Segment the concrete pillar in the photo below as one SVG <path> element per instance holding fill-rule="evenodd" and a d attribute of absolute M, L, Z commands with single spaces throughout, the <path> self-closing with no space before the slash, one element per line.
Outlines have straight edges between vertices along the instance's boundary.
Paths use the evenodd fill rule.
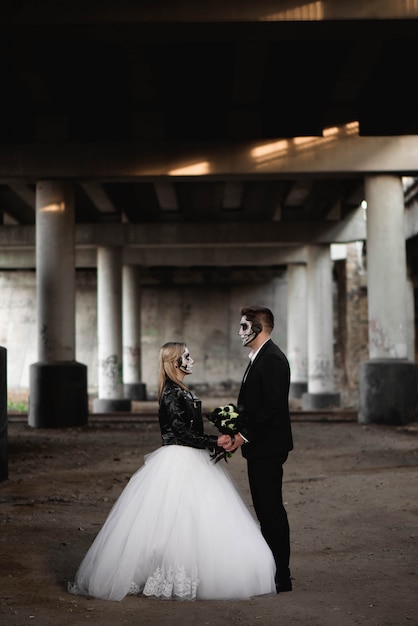
<path fill-rule="evenodd" d="M 302 395 L 302 409 L 309 410 L 328 408 L 340 405 L 340 395 L 334 391 L 333 314 L 333 294 L 332 265 L 329 246 L 322 245 L 308 246 L 307 253 L 308 262 L 307 266 L 308 320 L 308 392 Z"/>
<path fill-rule="evenodd" d="M 36 188 L 36 247 L 38 362 L 30 366 L 29 425 L 35 427 L 70 427 L 86 424 L 88 416 L 87 367 L 75 361 L 75 224 L 73 188 L 71 184 L 58 181 L 39 181 Z"/>
<path fill-rule="evenodd" d="M 0 481 L 6 480 L 8 477 L 8 420 L 7 397 L 7 351 L 5 347 L 0 347 Z"/>
<path fill-rule="evenodd" d="M 287 267 L 288 287 L 287 328 L 287 355 L 289 360 L 291 371 L 291 381 L 289 395 L 290 399 L 300 399 L 304 393 L 308 391 L 308 363 L 307 340 L 307 269 L 305 264 L 292 264 Z"/>
<path fill-rule="evenodd" d="M 98 297 L 97 301 L 98 337 L 98 396 L 93 403 L 93 413 L 107 413 L 130 410 L 131 404 L 130 400 L 123 397 L 122 369 L 122 252 L 120 248 L 100 247 L 97 252 L 97 268 L 98 276 L 97 281 Z"/>
<path fill-rule="evenodd" d="M 137 400 L 141 401 L 146 399 L 146 391 L 145 384 L 141 382 L 141 293 L 140 270 L 139 266 L 123 266 L 122 299 L 122 319 L 123 355 L 123 379 L 124 397 L 133 400 Z"/>
<path fill-rule="evenodd" d="M 415 305 L 414 284 L 412 279 L 408 275 L 407 280 L 406 323 L 407 329 L 407 356 L 408 360 L 415 362 Z"/>
<path fill-rule="evenodd" d="M 408 304 L 406 255 L 404 225 L 404 198 L 401 178 L 389 175 L 366 176 L 365 183 L 367 206 L 367 268 L 369 335 L 369 360 L 361 364 L 359 371 L 359 422 L 366 423 L 404 424 L 417 419 L 417 365 L 408 360 L 407 305 Z"/>

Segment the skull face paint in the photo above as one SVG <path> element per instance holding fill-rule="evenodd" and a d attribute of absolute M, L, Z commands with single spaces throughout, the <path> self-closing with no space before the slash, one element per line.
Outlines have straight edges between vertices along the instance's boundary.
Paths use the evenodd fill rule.
<path fill-rule="evenodd" d="M 248 320 L 246 316 L 241 317 L 239 335 L 242 341 L 242 345 L 245 346 L 252 342 L 256 338 L 260 331 L 253 330 L 253 321 Z"/>
<path fill-rule="evenodd" d="M 194 361 L 189 352 L 187 348 L 185 348 L 185 350 L 182 356 L 179 360 L 179 369 L 185 374 L 192 374 Z"/>

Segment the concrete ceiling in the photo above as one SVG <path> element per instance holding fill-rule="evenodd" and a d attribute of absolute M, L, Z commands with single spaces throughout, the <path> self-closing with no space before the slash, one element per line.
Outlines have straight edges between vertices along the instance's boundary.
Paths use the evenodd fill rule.
<path fill-rule="evenodd" d="M 245 225 L 282 223 L 291 243 L 300 223 L 307 233 L 312 223 L 328 225 L 330 220 L 346 220 L 363 199 L 363 170 L 343 160 L 344 148 L 339 150 L 340 166 L 333 171 L 331 165 L 315 168 L 319 154 L 311 152 L 309 167 L 282 166 L 276 149 L 273 165 L 238 160 L 248 150 L 286 142 L 288 154 L 306 137 L 324 139 L 324 130 L 356 124 L 357 140 L 418 134 L 418 109 L 409 89 L 415 73 L 418 44 L 418 9 L 410 2 L 325 1 L 321 2 L 248 0 L 199 3 L 188 1 L 111 2 L 90 0 L 22 2 L 2 3 L 0 30 L 0 208 L 3 224 L 34 225 L 36 181 L 43 178 L 67 178 L 75 182 L 76 219 L 79 224 L 191 224 L 202 230 L 205 224 Z M 418 164 L 408 174 L 415 175 Z"/>

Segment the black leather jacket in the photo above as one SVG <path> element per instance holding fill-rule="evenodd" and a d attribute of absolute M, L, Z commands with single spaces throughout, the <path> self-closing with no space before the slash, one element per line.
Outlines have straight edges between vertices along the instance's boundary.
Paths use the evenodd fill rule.
<path fill-rule="evenodd" d="M 217 435 L 208 435 L 204 433 L 203 422 L 201 410 L 201 401 L 194 396 L 190 391 L 185 391 L 178 385 L 172 381 L 168 381 L 165 386 L 162 394 L 159 406 L 159 420 L 162 439 L 162 445 L 182 445 L 202 449 L 207 448 L 211 450 L 217 449 Z"/>

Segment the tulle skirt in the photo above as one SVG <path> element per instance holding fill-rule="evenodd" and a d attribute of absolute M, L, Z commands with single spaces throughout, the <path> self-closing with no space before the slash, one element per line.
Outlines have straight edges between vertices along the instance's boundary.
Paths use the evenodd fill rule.
<path fill-rule="evenodd" d="M 132 477 L 114 505 L 108 517 L 81 563 L 73 583 L 68 586 L 69 592 L 111 600 L 120 600 L 130 593 L 161 598 L 198 599 L 243 599 L 257 595 L 275 593 L 275 565 L 273 557 L 256 522 L 240 496 L 223 462 L 214 464 L 207 451 L 184 446 L 170 445 L 161 447 L 145 457 L 145 463 Z"/>

